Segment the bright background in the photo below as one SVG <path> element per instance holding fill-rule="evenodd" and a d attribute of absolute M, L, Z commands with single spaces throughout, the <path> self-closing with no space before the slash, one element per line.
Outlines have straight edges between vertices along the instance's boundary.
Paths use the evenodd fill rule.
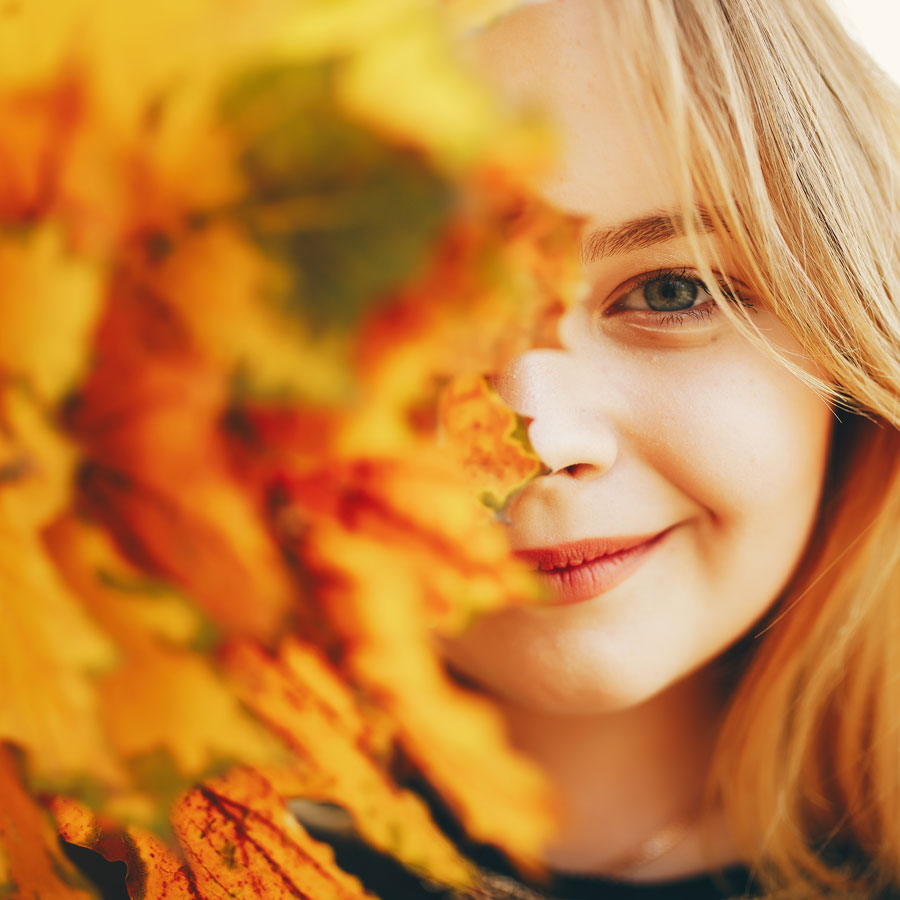
<path fill-rule="evenodd" d="M 832 5 L 838 13 L 851 35 L 866 48 L 880 66 L 893 78 L 896 83 L 900 84 L 900 0 L 831 0 Z"/>

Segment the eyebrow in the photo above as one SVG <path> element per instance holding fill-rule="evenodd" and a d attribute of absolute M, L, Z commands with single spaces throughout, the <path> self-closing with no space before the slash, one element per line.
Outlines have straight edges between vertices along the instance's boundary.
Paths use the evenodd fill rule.
<path fill-rule="evenodd" d="M 592 263 L 606 257 L 622 254 L 650 247 L 654 245 L 686 234 L 685 217 L 679 213 L 660 212 L 633 219 L 611 227 L 592 231 L 584 236 L 581 254 L 583 262 Z M 712 218 L 707 210 L 698 207 L 694 215 L 697 230 L 702 233 L 708 233 L 715 230 Z"/>

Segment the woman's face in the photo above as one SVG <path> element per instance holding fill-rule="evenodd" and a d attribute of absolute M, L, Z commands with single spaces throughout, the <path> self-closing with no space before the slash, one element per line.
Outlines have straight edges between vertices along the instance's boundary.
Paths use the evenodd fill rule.
<path fill-rule="evenodd" d="M 509 509 L 512 546 L 544 569 L 556 602 L 548 606 L 513 609 L 485 618 L 445 650 L 453 666 L 485 688 L 520 705 L 563 712 L 605 712 L 642 702 L 711 660 L 749 630 L 774 602 L 797 566 L 813 525 L 826 466 L 832 416 L 827 403 L 734 328 L 704 293 L 688 243 L 655 220 L 678 207 L 663 150 L 645 131 L 641 110 L 617 98 L 610 72 L 617 62 L 601 52 L 590 0 L 568 0 L 532 6 L 499 23 L 473 41 L 479 66 L 502 91 L 539 104 L 556 118 L 563 139 L 562 160 L 541 191 L 557 204 L 587 216 L 589 293 L 561 322 L 562 348 L 534 350 L 517 359 L 498 379 L 499 392 L 514 409 L 533 420 L 529 437 L 551 472 L 528 485 Z M 703 238 L 742 295 L 733 301 L 754 304 L 753 319 L 773 345 L 802 362 L 804 353 L 782 325 L 744 290 L 727 242 L 710 233 Z"/>

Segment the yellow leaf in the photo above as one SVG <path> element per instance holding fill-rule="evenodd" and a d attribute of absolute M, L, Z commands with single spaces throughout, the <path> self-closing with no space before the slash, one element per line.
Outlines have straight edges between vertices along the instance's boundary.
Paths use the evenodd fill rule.
<path fill-rule="evenodd" d="M 131 891 L 131 896 L 145 897 L 149 900 L 197 900 L 197 893 L 185 863 L 175 852 L 150 832 L 133 826 L 128 833 L 137 864 L 129 867 L 129 879 L 140 883 L 136 890 Z M 132 889 L 132 883 L 127 886 Z"/>
<path fill-rule="evenodd" d="M 147 575 L 170 582 L 190 596 L 222 631 L 270 639 L 281 625 L 299 593 L 255 505 L 233 471 L 221 431 L 230 388 L 228 376 L 198 350 L 171 308 L 127 278 L 98 330 L 97 363 L 70 414 L 71 428 L 91 463 L 82 467 L 79 482 L 84 505 L 109 528 L 117 543 Z"/>
<path fill-rule="evenodd" d="M 472 867 L 437 828 L 422 800 L 408 791 L 398 789 L 372 758 L 366 744 L 366 723 L 355 706 L 351 693 L 319 653 L 293 640 L 287 640 L 276 661 L 249 646 L 236 648 L 229 661 L 229 668 L 243 701 L 289 742 L 299 756 L 299 776 L 295 784 L 301 796 L 340 805 L 352 814 L 358 833 L 373 846 L 392 855 L 430 879 L 459 887 L 471 883 Z"/>
<path fill-rule="evenodd" d="M 7 386 L 0 380 L 0 497 L 0 510 L 7 525 L 23 532 L 37 530 L 67 505 L 71 496 L 71 483 L 76 459 L 73 446 L 59 432 L 48 415 L 27 391 L 19 387 Z"/>
<path fill-rule="evenodd" d="M 215 225 L 179 240 L 172 254 L 152 274 L 152 284 L 179 311 L 197 344 L 226 372 L 241 373 L 254 394 L 331 400 L 347 398 L 353 383 L 347 363 L 351 343 L 347 336 L 336 333 L 313 335 L 298 315 L 289 315 L 276 298 L 285 293 L 287 272 L 261 254 L 233 225 Z"/>
<path fill-rule="evenodd" d="M 89 847 L 96 841 L 99 833 L 99 826 L 93 813 L 88 807 L 74 799 L 60 795 L 51 799 L 49 806 L 55 818 L 60 835 L 68 842 L 79 845 Z"/>
<path fill-rule="evenodd" d="M 40 528 L 68 502 L 73 462 L 72 450 L 56 433 L 38 407 L 21 390 L 7 388 L 0 393 L 0 465 L 5 476 L 0 484 L 0 589 L 4 600 L 4 626 L 0 633 L 0 683 L 6 685 L 5 700 L 0 706 L 0 740 L 13 740 L 28 750 L 32 773 L 52 782 L 64 781 L 90 773 L 94 777 L 113 781 L 117 775 L 97 724 L 93 677 L 115 661 L 115 648 L 82 607 L 79 597 L 63 582 L 41 539 Z"/>
<path fill-rule="evenodd" d="M 539 853 L 554 833 L 553 797 L 539 769 L 510 748 L 499 713 L 490 702 L 455 685 L 446 673 L 431 640 L 431 629 L 419 579 L 407 566 L 395 565 L 385 558 L 384 546 L 363 532 L 352 533 L 335 526 L 318 525 L 314 541 L 320 564 L 341 575 L 324 599 L 329 613 L 347 642 L 347 664 L 356 679 L 390 714 L 402 745 L 459 818 L 473 839 L 498 845 L 524 865 L 538 870 Z"/>
<path fill-rule="evenodd" d="M 484 148 L 489 138 L 494 137 L 503 118 L 500 110 L 481 83 L 465 71 L 454 55 L 448 39 L 435 12 L 423 6 L 416 16 L 409 16 L 364 45 L 348 60 L 338 79 L 338 96 L 348 112 L 378 130 L 425 148 L 435 159 L 452 170 L 471 163 Z M 385 97 L 392 97 L 390 104 L 382 102 Z M 410 79 L 410 72 L 416 72 L 416 79 Z"/>
<path fill-rule="evenodd" d="M 165 646 L 139 621 L 133 620 L 126 596 L 99 573 L 128 569 L 105 537 L 89 526 L 71 518 L 58 521 L 47 533 L 47 540 L 61 569 L 109 634 L 114 636 L 123 653 L 119 666 L 98 679 L 96 690 L 100 705 L 99 715 L 110 745 L 122 758 L 130 761 L 162 750 L 170 755 L 180 776 L 197 778 L 221 760 L 238 760 L 249 763 L 273 762 L 283 757 L 283 751 L 243 709 L 218 674 L 210 657 L 178 647 Z"/>
<path fill-rule="evenodd" d="M 520 488 L 541 471 L 541 463 L 530 447 L 517 416 L 487 384 L 483 377 L 469 376 L 455 379 L 442 392 L 439 412 L 442 436 L 446 446 L 460 461 L 478 496 L 494 508 L 502 507 L 511 493 Z"/>
<path fill-rule="evenodd" d="M 91 897 L 82 880 L 60 852 L 56 835 L 49 820 L 25 790 L 20 780 L 20 774 L 10 749 L 0 745 L 0 795 L 3 799 L 0 809 L 0 894 L 23 898 L 40 898 L 44 900 L 87 900 Z"/>
<path fill-rule="evenodd" d="M 97 264 L 74 257 L 67 249 L 60 228 L 44 226 L 0 241 L 0 316 L 4 324 L 0 331 L 0 364 L 4 373 L 23 379 L 46 402 L 56 401 L 67 391 L 73 388 L 87 361 L 90 337 L 100 310 L 101 292 L 101 272 Z"/>

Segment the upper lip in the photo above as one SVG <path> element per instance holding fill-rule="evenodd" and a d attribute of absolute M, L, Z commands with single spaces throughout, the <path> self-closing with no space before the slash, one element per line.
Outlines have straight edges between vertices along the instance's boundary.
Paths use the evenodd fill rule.
<path fill-rule="evenodd" d="M 574 567 L 639 546 L 661 535 L 662 531 L 647 534 L 588 539 L 558 544 L 554 546 L 514 550 L 515 556 L 544 571 Z"/>

